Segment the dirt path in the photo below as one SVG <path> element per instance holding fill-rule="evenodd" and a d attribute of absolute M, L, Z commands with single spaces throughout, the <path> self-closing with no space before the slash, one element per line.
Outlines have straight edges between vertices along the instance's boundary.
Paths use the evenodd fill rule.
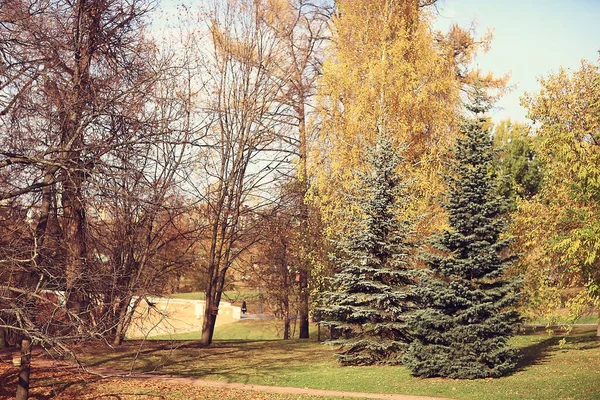
<path fill-rule="evenodd" d="M 174 385 L 183 384 L 204 387 L 210 387 L 228 389 L 233 389 L 277 394 L 290 395 L 336 396 L 338 397 L 370 399 L 405 400 L 449 400 L 449 399 L 420 396 L 393 394 L 383 394 L 339 391 L 333 390 L 325 390 L 305 388 L 270 386 L 206 380 L 198 378 L 161 374 L 149 373 L 130 373 L 126 371 L 120 371 L 103 368 L 92 367 L 85 371 L 107 377 L 121 377 L 125 379 L 135 379 L 161 382 Z M 71 364 L 59 363 L 52 360 L 36 357 L 32 362 L 32 367 L 53 368 L 57 368 L 71 370 L 78 370 L 77 367 Z"/>
<path fill-rule="evenodd" d="M 442 398 L 395 394 L 387 394 L 352 392 L 303 388 L 258 385 L 207 380 L 191 377 L 184 377 L 173 375 L 150 373 L 134 373 L 98 367 L 86 368 L 86 372 L 106 377 L 115 377 L 127 379 L 136 379 L 148 381 L 157 381 L 163 383 L 175 385 L 189 385 L 201 387 L 209 387 L 242 390 L 287 395 L 338 396 L 336 397 L 371 399 L 406 400 L 450 400 Z M 81 372 L 80 368 L 74 364 L 43 358 L 40 349 L 35 349 L 32 360 L 32 368 L 42 368 L 66 370 L 76 372 Z M 9 363 L 13 356 L 18 354 L 17 350 L 0 349 L 0 362 Z"/>
<path fill-rule="evenodd" d="M 133 376 L 137 379 L 144 379 L 157 380 L 173 384 L 189 384 L 197 386 L 245 390 L 280 394 L 326 396 L 334 396 L 351 398 L 374 399 L 403 400 L 445 400 L 441 398 L 393 394 L 383 394 L 324 390 L 306 388 L 284 387 L 270 386 L 212 381 L 204 380 L 196 378 L 169 376 L 170 375 L 150 375 L 142 374 Z"/>

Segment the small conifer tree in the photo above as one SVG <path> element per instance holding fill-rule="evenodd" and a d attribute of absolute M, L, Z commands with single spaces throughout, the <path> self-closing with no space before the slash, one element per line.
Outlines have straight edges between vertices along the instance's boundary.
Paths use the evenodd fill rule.
<path fill-rule="evenodd" d="M 455 149 L 455 159 L 448 180 L 447 201 L 444 205 L 448 215 L 450 229 L 432 237 L 431 242 L 433 249 L 426 257 L 428 268 L 424 270 L 419 284 L 415 289 L 415 297 L 422 308 L 414 312 L 409 319 L 414 339 L 403 358 L 403 362 L 416 376 L 429 377 L 435 376 L 470 379 L 501 376 L 514 369 L 516 364 L 516 353 L 507 343 L 519 318 L 512 307 L 517 299 L 518 279 L 504 277 L 504 271 L 515 259 L 508 253 L 509 239 L 501 236 L 505 229 L 504 213 L 507 201 L 497 194 L 497 182 L 491 173 L 493 157 L 492 138 L 485 127 L 486 119 L 480 116 L 487 108 L 477 104 L 468 108 L 476 114 L 476 119 L 464 120 L 461 137 Z"/>
<path fill-rule="evenodd" d="M 330 328 L 335 338 L 329 343 L 341 347 L 337 357 L 343 365 L 399 364 L 402 353 L 410 341 L 404 316 L 410 308 L 409 289 L 414 284 L 407 264 L 415 246 L 411 241 L 412 221 L 400 218 L 400 213 L 408 201 L 406 190 L 409 183 L 403 182 L 397 171 L 401 158 L 388 138 L 379 133 L 375 146 L 367 150 L 367 172 L 357 174 L 358 182 L 357 193 L 351 199 L 354 206 L 353 223 L 349 223 L 349 231 L 338 243 L 339 256 L 338 271 L 331 280 L 332 292 L 326 294 L 327 305 L 319 310 L 323 319 L 322 323 Z"/>

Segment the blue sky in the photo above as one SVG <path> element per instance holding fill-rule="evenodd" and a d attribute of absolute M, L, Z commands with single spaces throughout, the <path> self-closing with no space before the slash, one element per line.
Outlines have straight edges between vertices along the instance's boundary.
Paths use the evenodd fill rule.
<path fill-rule="evenodd" d="M 597 63 L 600 46 L 600 0 L 438 0 L 439 15 L 435 27 L 443 29 L 454 22 L 463 27 L 469 27 L 474 21 L 477 35 L 485 34 L 487 26 L 494 29 L 494 39 L 489 53 L 478 56 L 477 63 L 483 70 L 490 70 L 500 75 L 506 72 L 511 72 L 510 84 L 517 87 L 497 104 L 501 109 L 492 111 L 492 117 L 496 122 L 508 118 L 516 121 L 527 122 L 525 109 L 520 106 L 519 99 L 525 92 L 538 92 L 540 87 L 536 79 L 557 71 L 560 66 L 577 70 L 582 59 Z"/>

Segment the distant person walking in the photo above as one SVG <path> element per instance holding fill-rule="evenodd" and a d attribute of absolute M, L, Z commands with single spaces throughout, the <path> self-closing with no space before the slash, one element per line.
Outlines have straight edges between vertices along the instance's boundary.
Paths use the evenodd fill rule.
<path fill-rule="evenodd" d="M 242 302 L 241 311 L 244 314 L 248 313 L 247 312 L 247 306 L 246 301 L 244 301 Z"/>

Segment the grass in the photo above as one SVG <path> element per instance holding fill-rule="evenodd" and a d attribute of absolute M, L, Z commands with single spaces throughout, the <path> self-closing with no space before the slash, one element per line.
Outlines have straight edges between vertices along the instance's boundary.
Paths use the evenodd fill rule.
<path fill-rule="evenodd" d="M 238 289 L 240 290 L 227 291 L 223 292 L 222 299 L 224 301 L 234 303 L 240 303 L 244 300 L 249 301 L 254 301 L 258 300 L 259 292 L 255 289 Z M 193 300 L 205 300 L 205 292 L 190 292 L 188 293 L 175 293 L 169 296 L 173 298 Z"/>
<path fill-rule="evenodd" d="M 169 296 L 169 297 L 178 299 L 195 300 L 205 300 L 205 296 L 206 297 L 204 292 L 190 292 L 186 293 L 174 293 Z"/>
<path fill-rule="evenodd" d="M 73 373 L 65 370 L 35 367 L 32 372 L 32 384 L 30 389 L 29 398 L 40 400 L 44 399 L 65 400 L 78 399 L 97 400 L 101 399 L 136 400 L 146 399 L 179 400 L 197 399 L 214 400 L 334 400 L 329 397 L 321 397 L 298 395 L 287 395 L 264 393 L 247 390 L 209 387 L 201 387 L 183 383 L 173 384 L 153 379 L 149 380 L 112 378 L 102 379 L 97 376 Z M 8 364 L 0 362 L 0 399 L 10 399 L 14 398 L 18 377 L 18 368 Z"/>
<path fill-rule="evenodd" d="M 277 320 L 271 319 L 259 320 L 242 320 L 238 322 L 216 327 L 213 337 L 214 340 L 271 340 L 282 339 L 283 335 L 283 330 L 282 323 Z M 163 335 L 150 338 L 148 340 L 171 341 L 188 341 L 199 340 L 201 335 L 200 332 L 191 332 L 189 333 Z"/>
<path fill-rule="evenodd" d="M 435 396 L 459 399 L 600 399 L 600 370 L 600 342 L 595 336 L 595 329 L 577 329 L 566 339 L 566 343 L 561 346 L 561 336 L 549 336 L 543 333 L 532 333 L 515 337 L 512 343 L 521 350 L 522 360 L 518 371 L 504 378 L 466 381 L 443 379 L 422 379 L 411 377 L 407 369 L 401 366 L 357 367 L 341 367 L 335 362 L 332 349 L 315 341 L 249 340 L 217 340 L 210 348 L 203 348 L 192 342 L 185 343 L 153 342 L 138 354 L 134 368 L 141 371 L 156 371 L 183 376 L 200 377 L 205 379 L 279 386 L 305 387 L 322 389 Z M 131 343 L 113 354 L 91 354 L 89 360 L 97 365 L 125 368 L 130 366 L 140 343 Z M 261 329 L 259 323 L 254 321 L 243 321 L 234 329 Z"/>
<path fill-rule="evenodd" d="M 598 314 L 589 314 L 587 315 L 583 315 L 579 317 L 574 320 L 567 316 L 556 316 L 549 318 L 537 318 L 529 322 L 533 324 L 552 325 L 571 324 L 598 324 Z"/>
<path fill-rule="evenodd" d="M 250 289 L 244 288 L 237 290 L 223 292 L 222 301 L 228 302 L 236 306 L 241 306 L 242 302 L 246 300 L 249 313 L 258 313 L 259 293 L 258 289 Z M 191 300 L 205 300 L 205 292 L 190 292 L 188 293 L 175 293 L 170 295 L 171 298 Z M 267 302 L 263 301 L 263 312 L 270 312 Z"/>

